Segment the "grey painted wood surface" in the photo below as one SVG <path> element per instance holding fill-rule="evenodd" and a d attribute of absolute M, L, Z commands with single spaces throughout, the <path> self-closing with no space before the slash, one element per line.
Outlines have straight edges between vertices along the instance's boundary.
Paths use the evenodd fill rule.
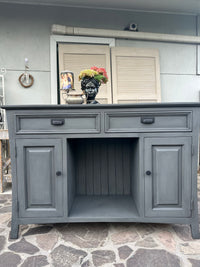
<path fill-rule="evenodd" d="M 80 195 L 131 195 L 131 189 L 130 184 L 132 183 L 132 179 L 130 161 L 131 150 L 134 149 L 132 145 L 134 139 L 125 139 L 121 138 L 111 139 L 106 139 L 80 139 L 70 140 L 71 143 L 73 143 L 76 171 L 76 194 Z"/>
<path fill-rule="evenodd" d="M 168 138 L 146 138 L 145 143 L 145 172 L 150 171 L 151 175 L 145 174 L 145 210 L 146 216 L 153 216 L 157 217 L 168 216 L 174 216 L 179 217 L 183 216 L 188 217 L 191 215 L 190 203 L 191 195 L 190 196 L 191 188 L 191 137 L 178 137 Z"/>
<path fill-rule="evenodd" d="M 193 238 L 199 238 L 198 225 L 197 194 L 196 182 L 197 178 L 197 165 L 200 103 L 194 103 L 188 104 L 180 103 L 178 104 L 151 104 L 129 105 L 83 105 L 65 106 L 6 106 L 7 112 L 13 173 L 13 202 L 13 211 L 11 237 L 16 238 L 18 234 L 18 225 L 28 223 L 118 221 L 187 223 L 191 225 Z M 31 126 L 28 133 L 24 131 L 19 131 L 19 119 L 26 116 L 36 117 L 41 125 L 44 117 L 50 122 L 51 118 L 70 117 L 74 113 L 78 119 L 78 129 L 74 132 L 66 131 L 66 124 L 57 127 L 64 127 L 64 131 L 58 130 L 48 131 L 49 123 L 46 130 L 42 124 L 44 131 L 38 132 L 38 125 Z M 85 128 L 85 114 L 91 114 L 87 117 L 88 121 L 99 113 L 99 131 L 95 132 L 90 128 L 85 132 L 80 131 Z M 107 131 L 108 112 L 112 116 L 123 120 L 121 125 L 117 124 L 120 131 Z M 140 120 L 144 114 L 155 115 L 154 125 L 143 124 Z M 170 125 L 174 118 L 174 114 L 181 114 L 179 122 L 176 116 L 178 127 Z M 137 127 L 134 125 L 136 113 L 138 118 Z M 166 118 L 162 122 L 160 114 Z M 142 123 L 142 131 L 138 124 Z M 29 126 L 28 119 L 25 124 Z M 146 172 L 150 170 L 150 176 Z M 124 127 L 128 127 L 128 131 Z"/>
<path fill-rule="evenodd" d="M 73 206 L 69 215 L 69 217 L 74 219 L 79 218 L 77 219 L 82 219 L 86 218 L 86 220 L 90 218 L 94 220 L 99 221 L 99 219 L 106 221 L 108 220 L 105 218 L 116 218 L 114 219 L 122 218 L 126 220 L 130 218 L 138 217 L 138 213 L 133 200 L 130 196 L 116 196 L 112 195 L 114 196 L 78 196 L 75 198 Z"/>
<path fill-rule="evenodd" d="M 78 104 L 68 105 L 51 105 L 53 104 L 31 105 L 26 104 L 18 105 L 5 105 L 1 107 L 7 110 L 18 110 L 18 113 L 12 115 L 24 115 L 26 114 L 33 115 L 33 109 L 35 116 L 39 115 L 43 115 L 42 110 L 54 110 L 52 114 L 46 113 L 50 116 L 55 116 L 55 114 L 60 114 L 60 110 L 67 111 L 62 114 L 64 115 L 76 112 L 84 111 L 89 112 L 92 110 L 99 110 L 99 111 L 103 110 L 105 116 L 110 110 L 121 112 L 127 111 L 131 112 L 138 111 L 145 113 L 150 112 L 155 112 L 154 107 L 156 109 L 156 113 L 160 114 L 160 112 L 164 111 L 168 113 L 178 112 L 182 111 L 187 113 L 193 111 L 192 108 L 200 108 L 200 102 L 176 102 L 172 103 L 166 102 L 160 103 L 137 103 L 133 104 L 129 103 L 130 104 L 112 104 L 90 105 L 82 105 Z M 114 111 L 113 115 L 116 113 Z M 26 110 L 26 113 L 23 111 Z M 39 110 L 39 113 L 36 112 Z M 169 108 L 171 109 L 164 109 Z"/>
<path fill-rule="evenodd" d="M 99 119 L 100 114 L 96 113 L 91 114 L 89 113 L 83 113 L 85 114 L 77 113 L 74 114 L 72 113 L 64 115 L 65 114 L 58 114 L 54 116 L 49 117 L 48 115 L 42 117 L 40 114 L 38 117 L 28 115 L 18 116 L 16 122 L 17 132 L 22 133 L 20 134 L 27 133 L 31 133 L 36 132 L 34 133 L 49 132 L 53 132 L 53 131 L 57 133 L 60 132 L 78 132 L 76 131 L 83 132 L 90 132 L 94 131 L 95 132 L 99 132 L 100 128 L 100 117 Z"/>
<path fill-rule="evenodd" d="M 106 132 L 124 132 L 131 131 L 129 132 L 146 131 L 184 131 L 191 131 L 191 112 L 170 112 L 165 111 L 160 113 L 156 112 L 157 113 L 151 112 L 153 113 L 147 112 L 133 113 L 127 112 L 117 113 L 117 112 L 109 114 L 108 112 L 106 115 Z"/>
<path fill-rule="evenodd" d="M 63 215 L 63 199 L 62 201 L 63 179 L 59 176 L 55 174 L 59 171 L 62 173 L 62 151 L 61 140 L 53 139 L 44 140 L 36 139 L 27 139 L 23 140 L 16 140 L 17 166 L 17 176 L 19 180 L 18 184 L 19 200 L 19 217 L 44 217 L 59 216 Z"/>

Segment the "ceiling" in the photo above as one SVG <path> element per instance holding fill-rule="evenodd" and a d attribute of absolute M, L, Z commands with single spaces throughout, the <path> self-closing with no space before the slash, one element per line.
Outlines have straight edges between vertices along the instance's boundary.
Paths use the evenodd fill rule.
<path fill-rule="evenodd" d="M 160 12 L 170 12 L 191 14 L 200 14 L 200 0 L 0 0 L 0 3 L 8 3 L 25 4 L 57 6 L 85 7 L 106 9 L 131 10 L 153 11 Z"/>

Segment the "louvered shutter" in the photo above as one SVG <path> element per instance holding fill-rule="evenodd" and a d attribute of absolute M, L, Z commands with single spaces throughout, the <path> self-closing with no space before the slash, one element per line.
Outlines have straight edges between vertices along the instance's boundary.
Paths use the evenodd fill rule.
<path fill-rule="evenodd" d="M 58 48 L 59 50 L 59 73 L 66 70 L 71 70 L 74 74 L 74 86 L 77 92 L 81 92 L 81 84 L 78 78 L 80 71 L 84 69 L 88 69 L 93 66 L 101 67 L 105 68 L 108 74 L 109 80 L 107 84 L 102 84 L 99 89 L 99 92 L 96 98 L 100 103 L 112 103 L 111 94 L 111 81 L 110 68 L 111 70 L 110 63 L 110 50 L 109 46 L 105 45 L 97 45 L 91 44 L 93 45 L 77 44 L 59 44 Z M 61 104 L 65 102 L 64 101 L 61 96 L 60 100 Z"/>
<path fill-rule="evenodd" d="M 161 98 L 160 89 L 160 74 L 159 57 L 159 53 L 157 49 L 147 49 L 124 47 L 112 47 L 111 50 L 112 59 L 113 97 L 113 103 L 121 103 L 154 102 L 160 102 Z"/>

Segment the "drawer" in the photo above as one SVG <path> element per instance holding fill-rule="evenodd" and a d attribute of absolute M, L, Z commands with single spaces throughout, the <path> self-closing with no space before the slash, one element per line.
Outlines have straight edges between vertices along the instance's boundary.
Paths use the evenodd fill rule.
<path fill-rule="evenodd" d="M 158 112 L 119 112 L 105 113 L 105 132 L 159 132 L 166 131 L 170 132 L 179 131 L 192 131 L 192 111 L 185 112 L 185 111 L 162 111 Z"/>
<path fill-rule="evenodd" d="M 35 116 L 28 115 L 16 115 L 16 133 L 20 134 L 43 133 L 100 133 L 100 113 L 74 113 L 69 114 L 64 114 L 42 115 L 33 115 Z"/>

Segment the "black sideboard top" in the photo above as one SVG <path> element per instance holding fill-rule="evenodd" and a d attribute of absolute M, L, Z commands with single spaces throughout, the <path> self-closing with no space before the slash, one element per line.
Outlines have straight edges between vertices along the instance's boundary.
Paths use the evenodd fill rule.
<path fill-rule="evenodd" d="M 30 109 L 81 109 L 102 109 L 129 108 L 160 108 L 181 107 L 200 107 L 200 102 L 163 102 L 161 103 L 146 103 L 126 104 L 106 104 L 86 105 L 87 104 L 80 105 L 82 104 L 60 105 L 51 104 L 43 105 L 5 105 L 0 108 L 2 108 L 7 110 Z"/>

